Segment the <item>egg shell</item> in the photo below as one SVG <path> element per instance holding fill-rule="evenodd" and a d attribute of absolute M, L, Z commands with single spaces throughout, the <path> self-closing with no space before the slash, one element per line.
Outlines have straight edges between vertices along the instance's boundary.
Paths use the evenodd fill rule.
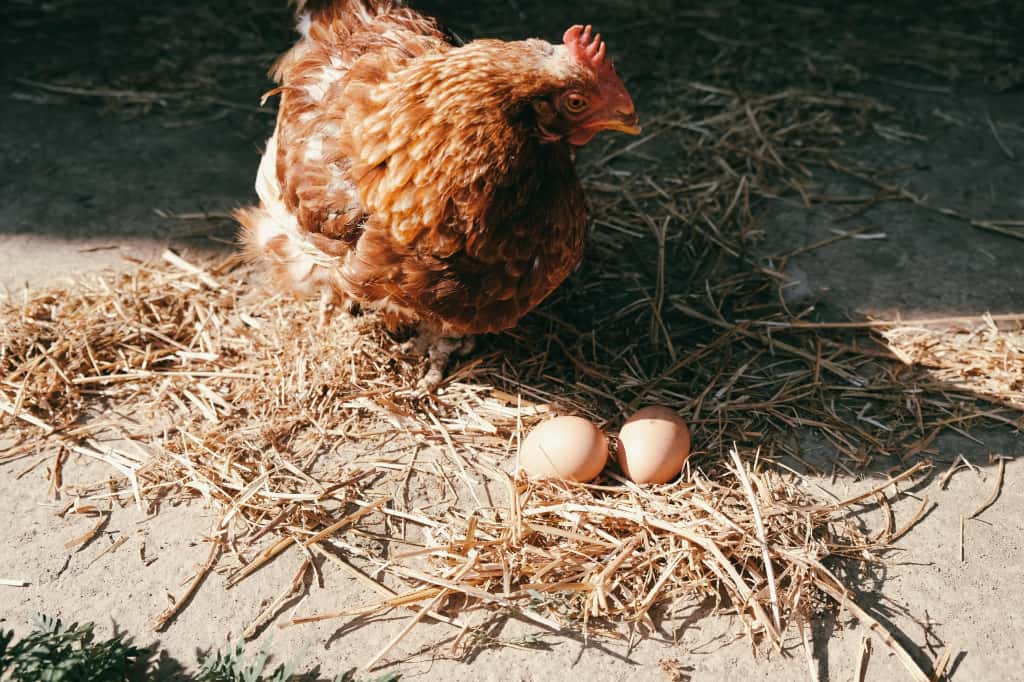
<path fill-rule="evenodd" d="M 584 418 L 573 416 L 562 416 L 545 421 L 531 431 L 523 442 L 520 452 L 520 466 L 532 477 L 553 477 L 582 482 L 590 481 L 597 477 L 607 463 L 609 446 L 605 434 L 592 423 Z"/>
<path fill-rule="evenodd" d="M 679 474 L 690 452 L 690 432 L 685 422 L 670 408 L 659 406 L 652 406 L 641 409 L 628 418 L 619 434 L 617 456 L 620 465 L 627 476 L 636 483 L 666 483 Z"/>

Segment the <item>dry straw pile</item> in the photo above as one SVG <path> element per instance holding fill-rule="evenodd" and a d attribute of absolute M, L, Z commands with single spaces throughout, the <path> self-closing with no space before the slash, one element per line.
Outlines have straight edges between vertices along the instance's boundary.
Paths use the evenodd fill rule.
<path fill-rule="evenodd" d="M 514 475 L 516 445 L 524 430 L 554 408 L 530 403 L 506 390 L 497 353 L 468 362 L 434 400 L 414 397 L 423 363 L 402 353 L 369 317 L 317 327 L 315 307 L 252 289 L 233 259 L 203 271 L 169 254 L 170 266 L 140 265 L 129 273 L 81 281 L 74 288 L 36 294 L 4 308 L 2 410 L 19 418 L 5 429 L 25 441 L 2 454 L 5 460 L 38 452 L 40 431 L 56 446 L 51 477 L 59 482 L 65 453 L 102 460 L 114 469 L 114 478 L 63 486 L 82 501 L 77 511 L 95 511 L 104 501 L 133 502 L 154 514 L 168 497 L 200 497 L 223 511 L 210 540 L 210 556 L 176 604 L 156 619 L 155 628 L 164 628 L 217 564 L 226 562 L 230 588 L 285 552 L 304 558 L 295 579 L 270 606 L 254 617 L 245 632 L 255 634 L 328 563 L 339 566 L 372 588 L 365 606 L 294 618 L 291 622 L 365 616 L 403 606 L 414 608 L 410 626 L 427 616 L 466 629 L 483 626 L 490 611 L 515 612 L 552 630 L 578 626 L 594 633 L 653 632 L 654 620 L 709 596 L 740 616 L 752 637 L 780 649 L 787 624 L 804 622 L 821 604 L 820 591 L 856 609 L 842 583 L 823 562 L 839 557 L 869 559 L 900 531 L 891 526 L 871 538 L 847 516 L 851 508 L 923 469 L 920 464 L 856 499 L 823 503 L 794 474 L 758 464 L 755 453 L 724 444 L 741 433 L 697 427 L 708 445 L 679 480 L 669 485 L 639 487 L 610 472 L 594 486 L 528 480 Z M 366 537 L 388 539 L 389 555 L 377 557 L 358 541 Z M 368 663 L 374 663 L 397 643 L 397 638 Z M 676 380 L 659 379 L 663 391 Z"/>

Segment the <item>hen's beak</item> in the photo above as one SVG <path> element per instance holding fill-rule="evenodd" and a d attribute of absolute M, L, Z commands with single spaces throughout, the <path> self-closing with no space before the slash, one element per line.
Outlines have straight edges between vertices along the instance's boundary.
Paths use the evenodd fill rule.
<path fill-rule="evenodd" d="M 638 115 L 635 109 L 630 109 L 616 111 L 614 116 L 604 120 L 596 121 L 587 127 L 596 131 L 603 130 L 611 130 L 621 132 L 632 135 L 637 135 L 641 133 L 641 128 L 638 123 Z"/>

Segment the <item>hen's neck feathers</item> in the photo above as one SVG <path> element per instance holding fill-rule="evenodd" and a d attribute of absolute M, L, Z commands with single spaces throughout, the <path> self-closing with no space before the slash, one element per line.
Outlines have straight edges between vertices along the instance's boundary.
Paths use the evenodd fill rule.
<path fill-rule="evenodd" d="M 352 143 L 353 173 L 368 213 L 386 217 L 403 242 L 412 242 L 424 228 L 450 220 L 453 209 L 464 219 L 484 215 L 497 188 L 515 183 L 517 175 L 553 168 L 562 177 L 571 155 L 565 142 L 544 143 L 532 122 L 531 100 L 565 85 L 576 74 L 563 49 L 538 40 L 511 42 L 485 40 L 391 65 L 374 62 L 354 68 L 345 103 Z"/>
<path fill-rule="evenodd" d="M 453 99 L 461 102 L 483 100 L 501 109 L 522 104 L 543 93 L 563 86 L 581 70 L 572 62 L 565 47 L 552 45 L 545 41 L 533 39 L 511 42 L 496 40 L 478 40 L 461 47 L 425 56 L 411 61 L 406 67 L 395 74 L 395 80 L 420 93 L 437 95 L 432 99 L 440 106 Z"/>
<path fill-rule="evenodd" d="M 464 137 L 465 144 L 489 146 L 538 142 L 539 133 L 533 121 L 532 100 L 563 87 L 574 78 L 581 77 L 564 47 L 538 40 L 507 42 L 496 40 L 478 40 L 461 47 L 411 60 L 406 66 L 394 72 L 385 89 L 399 120 L 406 120 L 405 113 L 414 110 L 424 116 L 423 125 L 444 127 L 456 138 Z"/>

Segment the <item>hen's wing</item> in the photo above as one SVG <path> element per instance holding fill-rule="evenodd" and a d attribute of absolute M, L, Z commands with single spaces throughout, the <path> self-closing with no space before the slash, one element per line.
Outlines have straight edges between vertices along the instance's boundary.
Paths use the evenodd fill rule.
<path fill-rule="evenodd" d="M 331 255 L 340 255 L 358 238 L 365 215 L 350 177 L 350 162 L 345 153 L 341 127 L 347 101 L 342 95 L 354 67 L 358 69 L 361 81 L 385 78 L 387 73 L 413 57 L 450 48 L 444 34 L 434 21 L 392 0 L 342 0 L 334 2 L 307 3 L 299 18 L 300 41 L 277 63 L 272 74 L 280 85 L 281 101 L 276 137 L 276 172 L 284 205 L 321 250 Z"/>

